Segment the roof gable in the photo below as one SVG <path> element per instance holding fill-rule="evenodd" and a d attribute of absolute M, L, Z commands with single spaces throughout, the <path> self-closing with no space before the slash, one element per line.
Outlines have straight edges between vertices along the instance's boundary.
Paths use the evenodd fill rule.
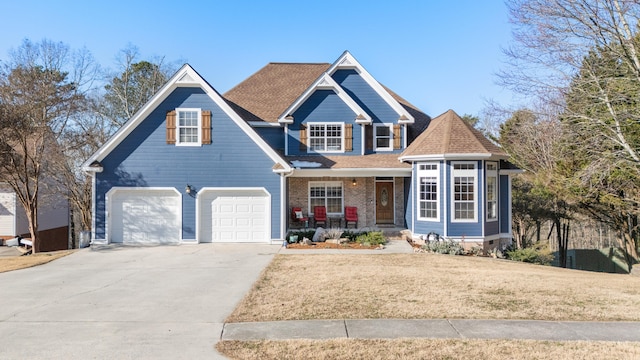
<path fill-rule="evenodd" d="M 434 159 L 439 158 L 452 158 L 467 159 L 496 157 L 501 158 L 506 158 L 507 154 L 499 147 L 486 138 L 482 133 L 467 123 L 456 113 L 452 109 L 437 117 L 431 120 L 428 127 L 407 147 L 399 159 L 404 161 Z"/>
<path fill-rule="evenodd" d="M 328 75 L 332 75 L 339 69 L 355 69 L 365 81 L 398 115 L 398 123 L 413 123 L 415 120 L 411 113 L 404 108 L 385 88 L 377 81 L 371 75 L 348 51 L 345 51 L 331 66 L 327 71 Z"/>
<path fill-rule="evenodd" d="M 283 123 L 293 123 L 293 113 L 317 90 L 331 90 L 336 93 L 341 100 L 355 113 L 355 121 L 358 123 L 371 123 L 372 120 L 369 114 L 364 111 L 335 81 L 327 73 L 323 73 L 320 77 L 295 100 L 278 118 L 278 122 Z"/>
<path fill-rule="evenodd" d="M 220 95 L 216 90 L 212 87 L 189 65 L 185 64 L 175 73 L 159 91 L 100 148 L 88 159 L 84 162 L 82 166 L 85 171 L 91 172 L 100 171 L 100 167 L 94 165 L 100 162 L 112 151 L 141 123 L 177 88 L 184 87 L 200 87 L 218 107 L 226 114 L 276 163 L 281 165 L 284 171 L 290 171 L 288 163 L 261 138 L 231 107 Z"/>

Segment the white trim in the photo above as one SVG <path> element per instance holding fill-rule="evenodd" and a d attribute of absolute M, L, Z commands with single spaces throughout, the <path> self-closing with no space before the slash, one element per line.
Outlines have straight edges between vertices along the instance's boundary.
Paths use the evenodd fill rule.
<path fill-rule="evenodd" d="M 384 123 L 374 123 L 373 126 L 373 152 L 389 152 L 394 150 L 394 124 Z M 387 147 L 377 147 L 377 129 L 384 127 L 389 128 L 389 134 L 388 139 L 389 143 Z"/>
<path fill-rule="evenodd" d="M 403 149 L 406 149 L 407 147 L 408 138 L 407 140 L 408 129 L 407 131 L 408 126 L 404 124 L 402 125 L 403 139 Z"/>
<path fill-rule="evenodd" d="M 484 180 L 485 196 L 484 202 L 485 206 L 485 222 L 498 222 L 499 218 L 499 179 L 497 168 L 498 168 L 498 162 L 492 162 L 486 161 L 484 169 L 484 174 L 485 182 Z M 490 177 L 494 178 L 494 194 L 495 208 L 494 212 L 495 216 L 494 218 L 489 218 L 489 202 L 488 197 L 489 191 L 488 180 Z M 488 169 L 489 165 L 494 165 L 496 169 L 492 170 Z"/>
<path fill-rule="evenodd" d="M 198 108 L 176 108 L 176 141 L 175 146 L 202 146 L 202 109 Z M 180 121 L 180 112 L 186 113 L 187 112 L 197 112 L 197 123 L 196 127 L 197 133 L 197 141 L 192 143 L 193 142 L 180 142 L 180 128 L 181 130 Z M 184 128 L 194 128 L 192 126 Z"/>
<path fill-rule="evenodd" d="M 225 112 L 274 162 L 280 164 L 286 171 L 290 170 L 288 163 L 255 132 L 247 122 L 243 120 L 209 84 L 189 65 L 185 63 L 171 78 L 138 112 L 121 127 L 116 132 L 105 144 L 83 163 L 82 168 L 86 169 L 95 161 L 100 162 L 114 149 L 144 120 L 178 87 L 199 87 L 205 91 L 211 100 Z"/>
<path fill-rule="evenodd" d="M 383 176 L 404 177 L 410 177 L 412 172 L 411 168 L 346 168 L 342 169 L 294 169 L 292 177 L 351 177 L 353 176 L 358 177 Z"/>
<path fill-rule="evenodd" d="M 493 154 L 483 153 L 449 153 L 445 154 L 418 155 L 404 156 L 400 156 L 399 159 L 401 161 L 422 161 L 445 160 L 494 160 L 506 158 L 502 156 L 497 156 Z"/>
<path fill-rule="evenodd" d="M 285 156 L 288 156 L 289 154 L 289 124 L 285 124 L 284 129 L 284 148 Z"/>
<path fill-rule="evenodd" d="M 309 181 L 307 185 L 308 185 L 307 193 L 308 207 L 308 214 L 313 214 L 313 210 L 311 208 L 311 188 L 313 184 L 319 185 L 320 184 L 324 185 L 325 189 L 325 207 L 327 210 L 327 216 L 333 216 L 340 215 L 340 216 L 344 215 L 344 200 L 345 190 L 344 181 L 325 181 L 319 180 L 321 181 Z M 326 202 L 327 198 L 326 191 L 327 186 L 335 186 L 339 184 L 341 188 L 341 204 L 339 213 L 333 212 L 329 212 L 328 207 Z"/>
<path fill-rule="evenodd" d="M 399 116 L 398 123 L 414 123 L 414 117 L 394 98 L 393 98 L 389 92 L 385 90 L 383 86 L 371 76 L 361 64 L 346 50 L 331 66 L 327 71 L 328 75 L 333 75 L 338 69 L 355 69 L 360 75 L 376 92 Z"/>
<path fill-rule="evenodd" d="M 278 118 L 278 123 L 294 123 L 294 118 L 287 119 L 287 117 L 292 116 L 299 107 L 317 90 L 333 90 L 338 96 L 355 114 L 354 119 L 355 123 L 371 123 L 372 119 L 369 114 L 364 111 L 346 92 L 343 88 L 338 85 L 329 74 L 323 73 L 310 87 L 306 89 L 304 93 L 295 100 Z"/>
<path fill-rule="evenodd" d="M 111 229 L 113 225 L 111 215 L 112 198 L 116 192 L 121 191 L 173 191 L 179 196 L 178 215 L 177 219 L 179 226 L 179 232 L 176 237 L 181 244 L 182 240 L 182 230 L 183 226 L 182 217 L 183 212 L 182 205 L 182 194 L 174 187 L 112 187 L 105 195 L 105 243 L 111 243 Z"/>
<path fill-rule="evenodd" d="M 478 223 L 478 206 L 479 202 L 478 185 L 478 164 L 474 161 L 456 161 L 450 163 L 452 167 L 450 181 L 451 195 L 451 203 L 450 210 L 452 223 Z M 473 176 L 473 213 L 474 217 L 471 219 L 456 219 L 455 214 L 455 177 L 469 177 Z M 455 165 L 465 165 L 463 164 L 473 165 L 473 169 L 455 170 Z"/>
<path fill-rule="evenodd" d="M 307 132 L 307 153 L 318 154 L 345 153 L 345 122 L 308 122 L 306 124 Z M 326 150 L 316 150 L 312 149 L 311 140 L 312 126 L 324 126 L 324 132 L 325 148 Z M 334 139 L 336 137 L 327 137 L 327 126 L 335 126 L 340 125 L 340 150 L 328 150 L 327 141 L 330 138 Z"/>
<path fill-rule="evenodd" d="M 91 173 L 92 182 L 91 187 L 92 185 L 92 202 L 91 207 L 92 211 L 91 218 L 91 238 L 90 242 L 92 243 L 96 241 L 96 207 L 97 203 L 96 198 L 96 172 Z M 106 211 L 105 213 L 105 236 L 106 234 Z M 105 202 L 105 208 L 106 206 L 106 200 Z M 106 235 L 104 240 L 106 241 Z"/>
<path fill-rule="evenodd" d="M 417 167 L 416 172 L 416 185 L 417 195 L 415 199 L 417 210 L 416 218 L 421 221 L 434 222 L 439 222 L 440 220 L 441 208 L 440 210 L 441 190 L 440 167 L 439 162 L 427 162 L 423 163 L 415 163 Z M 424 177 L 435 177 L 436 187 L 435 191 L 436 195 L 436 216 L 432 218 L 430 217 L 421 217 L 420 204 L 424 200 L 420 199 L 421 193 L 421 179 Z M 422 170 L 419 168 L 423 165 L 435 165 L 435 169 Z"/>
<path fill-rule="evenodd" d="M 280 240 L 284 240 L 286 236 L 286 225 L 288 220 L 288 216 L 289 210 L 287 204 L 287 200 L 288 196 L 286 188 L 287 180 L 287 176 L 281 176 L 280 197 L 281 212 L 280 223 Z"/>
<path fill-rule="evenodd" d="M 366 148 L 365 144 L 366 138 L 366 124 L 360 124 L 361 141 L 361 145 L 360 147 L 361 151 L 361 155 L 365 155 L 366 153 Z"/>
<path fill-rule="evenodd" d="M 415 224 L 417 217 L 417 201 L 415 201 L 415 185 L 413 181 L 413 174 L 417 174 L 417 170 L 416 165 L 415 163 L 412 163 L 412 174 L 409 198 L 410 199 L 410 203 L 412 207 L 411 218 L 411 232 L 415 231 Z"/>
<path fill-rule="evenodd" d="M 450 200 L 449 195 L 448 186 L 443 186 L 442 200 L 444 204 L 443 219 L 443 236 L 446 237 L 448 236 L 448 226 L 449 208 L 453 205 L 449 202 Z M 439 162 L 442 166 L 442 170 L 443 174 L 442 175 L 443 182 L 445 185 L 447 181 L 448 169 L 449 165 L 445 159 Z"/>
<path fill-rule="evenodd" d="M 202 243 L 201 234 L 201 229 L 202 225 L 200 219 L 200 209 L 202 205 L 201 197 L 203 193 L 215 192 L 226 193 L 231 193 L 243 191 L 259 191 L 264 193 L 266 198 L 265 221 L 265 237 L 264 241 L 259 243 L 272 243 L 271 234 L 271 195 L 265 187 L 204 187 L 198 190 L 196 198 L 196 238 L 198 243 Z"/>
<path fill-rule="evenodd" d="M 265 128 L 274 127 L 282 127 L 282 124 L 276 122 L 256 121 L 247 121 L 248 124 L 253 127 L 267 127 Z"/>

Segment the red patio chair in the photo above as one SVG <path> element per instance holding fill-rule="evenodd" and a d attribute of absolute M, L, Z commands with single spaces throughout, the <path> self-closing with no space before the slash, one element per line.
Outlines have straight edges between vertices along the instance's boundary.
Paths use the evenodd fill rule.
<path fill-rule="evenodd" d="M 292 207 L 291 212 L 291 224 L 297 224 L 306 228 L 308 227 L 308 217 L 305 217 L 302 212 L 302 208 L 300 207 Z"/>
<path fill-rule="evenodd" d="M 326 208 L 323 206 L 315 206 L 314 209 L 314 221 L 316 228 L 319 222 L 326 226 L 327 221 Z"/>
<path fill-rule="evenodd" d="M 345 227 L 349 227 L 349 224 L 353 224 L 356 229 L 357 227 L 358 218 L 357 211 L 357 207 L 351 206 L 345 206 Z"/>

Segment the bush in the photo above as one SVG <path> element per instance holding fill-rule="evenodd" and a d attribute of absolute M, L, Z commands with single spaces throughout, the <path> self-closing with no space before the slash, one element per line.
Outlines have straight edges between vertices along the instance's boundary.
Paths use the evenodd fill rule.
<path fill-rule="evenodd" d="M 422 246 L 422 249 L 436 253 L 444 254 L 457 255 L 461 255 L 465 254 L 465 251 L 461 244 L 452 240 L 446 241 L 439 241 L 429 241 Z"/>
<path fill-rule="evenodd" d="M 337 239 L 341 238 L 343 233 L 342 230 L 343 229 L 335 228 L 330 228 L 332 229 L 328 229 L 324 232 L 323 237 L 326 239 Z"/>
<path fill-rule="evenodd" d="M 287 240 L 289 239 L 291 235 L 297 235 L 298 237 L 298 242 L 303 240 L 302 239 L 305 237 L 309 239 L 312 239 L 315 233 L 315 229 L 306 229 L 308 230 L 303 230 L 289 231 L 287 235 Z"/>
<path fill-rule="evenodd" d="M 545 265 L 550 265 L 554 258 L 549 249 L 545 246 L 537 246 L 535 247 L 531 247 L 519 249 L 508 249 L 505 253 L 507 259 L 515 261 L 520 261 L 530 263 Z"/>
<path fill-rule="evenodd" d="M 386 243 L 386 239 L 381 231 L 374 231 L 361 234 L 356 237 L 356 242 L 365 245 L 370 245 L 374 246 L 384 244 Z"/>

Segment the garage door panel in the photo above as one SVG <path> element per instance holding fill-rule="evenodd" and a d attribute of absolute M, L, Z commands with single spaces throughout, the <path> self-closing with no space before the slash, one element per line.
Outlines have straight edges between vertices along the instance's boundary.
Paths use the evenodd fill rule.
<path fill-rule="evenodd" d="M 212 190 L 202 195 L 200 207 L 204 211 L 201 211 L 201 241 L 226 242 L 266 242 L 270 237 L 268 233 L 267 219 L 270 215 L 267 211 L 267 194 L 261 191 L 237 189 L 232 191 Z M 255 196 L 263 193 L 263 196 Z"/>
<path fill-rule="evenodd" d="M 141 190 L 118 190 L 113 194 L 111 215 L 111 241 L 117 243 L 151 244 L 180 242 L 180 223 L 179 219 L 180 197 L 174 190 Z"/>

